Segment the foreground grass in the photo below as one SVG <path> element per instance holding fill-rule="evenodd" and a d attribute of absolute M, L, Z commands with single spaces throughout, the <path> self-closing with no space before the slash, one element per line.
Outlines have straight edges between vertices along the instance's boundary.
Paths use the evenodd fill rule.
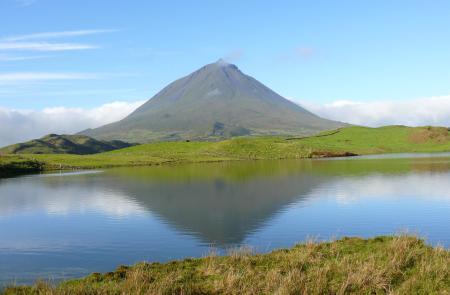
<path fill-rule="evenodd" d="M 140 263 L 131 267 L 121 266 L 116 271 L 103 274 L 95 273 L 83 279 L 67 281 L 55 286 L 42 282 L 37 283 L 33 286 L 7 288 L 3 294 L 169 294 L 388 294 L 450 294 L 450 252 L 442 248 L 432 248 L 416 237 L 408 236 L 379 237 L 366 240 L 357 238 L 345 238 L 337 241 L 320 243 L 310 242 L 298 245 L 291 249 L 281 249 L 268 254 L 253 254 L 247 250 L 235 250 L 223 257 L 212 254 L 204 258 L 170 262 L 165 264 L 155 263 Z"/>
<path fill-rule="evenodd" d="M 64 155 L 59 154 L 35 155 L 6 155 L 0 156 L 0 167 L 15 162 L 40 162 L 44 170 L 65 169 L 78 169 L 101 168 L 125 166 L 143 166 L 185 162 L 201 162 L 258 159 L 296 159 L 303 158 L 373 154 L 380 153 L 425 152 L 435 152 L 450 151 L 450 133 L 447 128 L 429 127 L 414 128 L 401 126 L 388 126 L 380 128 L 349 127 L 327 132 L 314 136 L 303 138 L 264 137 L 241 137 L 219 142 L 164 142 L 141 145 L 109 152 L 92 155 Z"/>

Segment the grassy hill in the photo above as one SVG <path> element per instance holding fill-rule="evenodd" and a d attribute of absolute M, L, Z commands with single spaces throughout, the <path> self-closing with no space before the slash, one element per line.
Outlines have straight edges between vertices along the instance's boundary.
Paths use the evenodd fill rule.
<path fill-rule="evenodd" d="M 366 240 L 358 238 L 346 238 L 331 242 L 318 243 L 313 241 L 298 245 L 290 249 L 280 249 L 268 254 L 254 254 L 248 249 L 230 250 L 229 255 L 223 257 L 212 254 L 204 258 L 175 261 L 163 264 L 157 263 L 139 263 L 132 267 L 122 266 L 115 271 L 103 274 L 95 273 L 83 279 L 67 281 L 55 286 L 41 281 L 33 286 L 5 288 L 4 295 L 17 294 L 193 294 L 450 294 L 450 251 L 440 248 L 432 248 L 416 237 L 404 236 L 395 237 L 378 237 Z"/>
<path fill-rule="evenodd" d="M 39 139 L 33 140 L 23 143 L 14 144 L 0 149 L 0 154 L 77 154 L 82 155 L 99 153 L 113 150 L 132 146 L 132 144 L 120 141 L 100 141 L 84 135 L 64 135 L 50 134 Z"/>
<path fill-rule="evenodd" d="M 241 160 L 276 159 L 293 159 L 336 156 L 361 155 L 385 153 L 422 152 L 439 152 L 450 151 L 450 133 L 447 128 L 439 127 L 420 127 L 389 126 L 379 128 L 357 127 L 348 127 L 332 131 L 321 133 L 315 136 L 302 138 L 282 137 L 239 137 L 217 142 L 163 142 L 140 145 L 92 155 L 76 155 L 62 154 L 6 155 L 0 156 L 0 167 L 16 162 L 23 163 L 41 163 L 44 170 L 82 168 L 80 169 L 113 167 L 122 166 L 137 166 L 156 165 L 172 163 Z"/>

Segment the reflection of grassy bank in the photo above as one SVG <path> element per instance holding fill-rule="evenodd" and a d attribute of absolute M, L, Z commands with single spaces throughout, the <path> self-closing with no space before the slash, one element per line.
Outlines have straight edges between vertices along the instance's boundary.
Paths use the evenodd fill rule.
<path fill-rule="evenodd" d="M 0 157 L 0 178 L 5 177 L 9 177 L 22 174 L 29 173 L 38 172 L 43 170 L 43 165 L 41 162 L 31 159 L 13 156 L 14 157 L 10 157 Z"/>
<path fill-rule="evenodd" d="M 345 176 L 366 175 L 375 173 L 392 174 L 400 174 L 408 172 L 417 172 L 426 171 L 441 172 L 450 170 L 450 158 L 439 158 L 437 157 L 432 159 L 428 158 L 417 158 L 413 159 L 407 158 L 379 159 L 374 160 L 370 159 L 346 160 L 310 160 L 306 159 L 296 160 L 273 160 L 251 161 L 232 161 L 212 163 L 202 163 L 178 164 L 174 170 L 173 165 L 162 165 L 149 169 L 146 167 L 136 167 L 109 169 L 107 173 L 135 180 L 141 179 L 146 182 L 151 181 L 177 181 L 184 182 L 192 180 L 209 180 L 218 179 L 230 181 L 247 181 L 259 177 L 276 176 L 281 177 L 289 175 L 341 176 Z"/>
<path fill-rule="evenodd" d="M 103 274 L 95 273 L 83 279 L 64 282 L 55 287 L 44 283 L 38 283 L 31 287 L 13 287 L 5 290 L 5 294 L 275 294 L 345 294 L 349 293 L 366 294 L 383 294 L 387 293 L 406 294 L 448 294 L 450 290 L 450 251 L 425 245 L 423 241 L 414 237 L 402 236 L 399 237 L 379 237 L 367 240 L 356 238 L 346 238 L 333 242 L 300 244 L 291 249 L 281 249 L 268 254 L 259 255 L 251 254 L 247 251 L 232 251 L 228 256 L 220 257 L 213 255 L 199 259 L 189 259 L 162 264 L 158 263 L 141 263 L 131 267 L 120 267 L 114 272 Z"/>
<path fill-rule="evenodd" d="M 173 163 L 191 163 L 238 160 L 279 159 L 293 159 L 336 156 L 344 156 L 354 154 L 396 153 L 407 152 L 431 152 L 450 151 L 450 140 L 449 131 L 444 128 L 413 128 L 398 126 L 390 126 L 379 128 L 350 127 L 329 133 L 305 138 L 259 137 L 246 137 L 236 138 L 219 142 L 164 142 L 141 145 L 105 153 L 90 155 L 64 155 L 59 154 L 39 155 L 21 155 L 21 159 L 29 160 L 34 159 L 40 162 L 45 170 L 64 169 L 78 169 L 101 168 L 125 166 L 146 166 Z M 0 166 L 7 167 L 4 163 L 16 161 L 19 156 L 7 156 L 0 160 Z"/>

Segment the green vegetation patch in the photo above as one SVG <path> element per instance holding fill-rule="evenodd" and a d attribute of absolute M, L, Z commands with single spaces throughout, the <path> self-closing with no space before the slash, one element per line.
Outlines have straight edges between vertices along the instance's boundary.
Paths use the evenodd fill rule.
<path fill-rule="evenodd" d="M 213 253 L 201 259 L 188 259 L 166 263 L 139 263 L 132 267 L 122 266 L 115 271 L 103 274 L 95 273 L 83 279 L 67 281 L 54 286 L 44 282 L 39 282 L 32 286 L 18 287 L 8 287 L 3 294 L 185 294 L 450 294 L 450 252 L 442 248 L 432 248 L 416 237 L 402 235 L 393 237 L 379 237 L 370 239 L 346 238 L 336 241 L 319 243 L 312 241 L 298 245 L 290 249 L 280 249 L 268 254 L 253 254 L 248 248 L 231 250 L 227 256 L 218 256 Z"/>
<path fill-rule="evenodd" d="M 448 128 L 430 127 L 420 127 L 414 128 L 402 126 L 390 126 L 378 128 L 359 127 L 355 126 L 321 133 L 315 136 L 300 138 L 274 137 L 239 137 L 217 142 L 200 141 L 184 142 L 186 141 L 150 143 L 93 155 L 42 154 L 30 155 L 20 155 L 21 159 L 26 159 L 40 162 L 44 170 L 65 169 L 80 169 L 103 168 L 125 166 L 141 166 L 158 165 L 172 163 L 195 163 L 219 161 L 277 159 L 294 159 L 391 153 L 424 152 L 443 152 L 450 151 L 450 137 Z M 14 159 L 13 155 L 8 159 Z"/>
<path fill-rule="evenodd" d="M 0 156 L 0 178 L 5 177 L 9 177 L 23 174 L 28 173 L 39 172 L 43 170 L 43 163 L 34 159 L 18 157 L 4 156 Z"/>
<path fill-rule="evenodd" d="M 354 126 L 355 127 L 344 128 L 340 129 L 335 132 L 324 133 L 314 136 L 296 140 L 301 147 L 325 151 L 345 151 L 361 155 L 367 154 L 388 153 L 425 152 L 431 152 L 450 151 L 450 132 L 447 128 L 437 127 L 423 127 L 387 126 L 378 128 L 374 128 Z M 420 136 L 420 140 L 414 140 L 418 137 L 418 133 Z"/>

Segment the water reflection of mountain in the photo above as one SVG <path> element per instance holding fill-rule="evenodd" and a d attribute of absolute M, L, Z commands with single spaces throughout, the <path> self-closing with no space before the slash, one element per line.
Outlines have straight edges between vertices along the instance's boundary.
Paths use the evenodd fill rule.
<path fill-rule="evenodd" d="M 372 183 L 375 191 L 379 191 L 378 184 L 389 182 L 390 173 L 399 175 L 412 171 L 419 173 L 449 171 L 449 160 L 390 160 L 386 161 L 361 160 L 357 161 L 286 161 L 184 165 L 169 167 L 135 168 L 110 170 L 104 173 L 72 176 L 28 177 L 6 180 L 0 182 L 0 217 L 28 212 L 39 211 L 54 214 L 66 214 L 84 212 L 98 212 L 111 216 L 125 216 L 144 215 L 150 213 L 159 216 L 161 220 L 182 232 L 196 237 L 205 243 L 214 243 L 221 246 L 242 242 L 247 235 L 257 230 L 289 205 L 320 194 L 311 192 L 337 181 L 344 185 L 343 176 L 347 179 L 367 175 L 384 175 L 381 180 L 373 179 L 368 183 Z M 355 187 L 352 191 L 350 185 L 345 185 L 344 193 L 354 192 L 353 196 L 360 194 Z"/>
<path fill-rule="evenodd" d="M 325 179 L 307 174 L 298 174 L 296 175 L 280 177 L 276 176 L 268 177 L 258 177 L 241 182 L 232 181 L 220 178 L 208 180 L 194 180 L 173 182 L 155 181 L 134 181 L 131 186 L 129 182 L 125 183 L 127 194 L 143 207 L 147 208 L 165 221 L 183 232 L 195 235 L 206 243 L 214 243 L 220 245 L 239 243 L 251 232 L 255 230 L 291 203 L 300 201 L 316 186 Z M 119 180 L 108 184 L 117 189 L 123 189 Z"/>
<path fill-rule="evenodd" d="M 301 200 L 312 188 L 325 181 L 325 177 L 304 173 L 304 165 L 310 165 L 305 161 L 301 165 L 276 162 L 267 162 L 191 165 L 172 167 L 160 167 L 136 169 L 121 169 L 109 171 L 105 173 L 70 176 L 26 177 L 5 181 L 0 186 L 0 193 L 2 200 L 0 207 L 0 217 L 28 211 L 42 211 L 53 214 L 67 214 L 75 212 L 99 212 L 109 215 L 128 215 L 152 213 L 156 215 L 164 222 L 184 233 L 193 235 L 205 243 L 213 243 L 220 245 L 239 243 L 251 232 L 257 229 L 281 210 L 290 204 Z"/>

